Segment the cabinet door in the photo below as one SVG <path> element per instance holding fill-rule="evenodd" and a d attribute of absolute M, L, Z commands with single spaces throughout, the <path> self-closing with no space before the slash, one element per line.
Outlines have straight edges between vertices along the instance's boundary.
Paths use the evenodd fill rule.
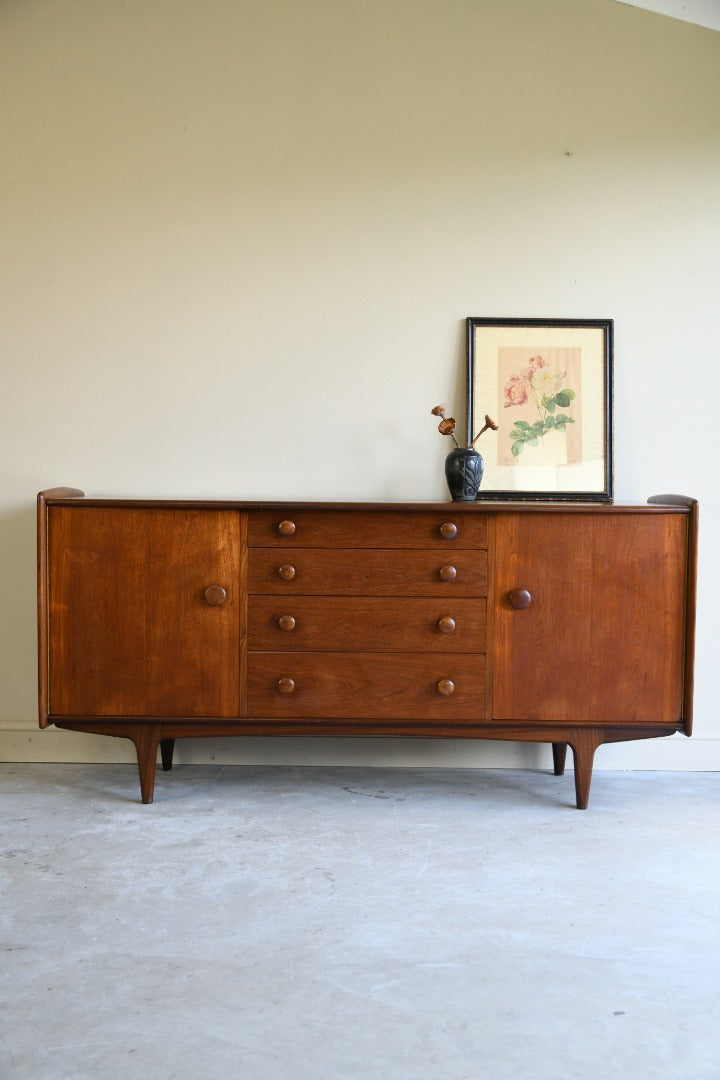
<path fill-rule="evenodd" d="M 582 722 L 641 722 L 678 723 L 681 719 L 683 674 L 687 545 L 687 517 L 676 514 L 638 513 L 508 513 L 498 514 L 494 624 L 493 718 L 500 719 Z M 527 602 L 520 589 L 530 595 L 528 606 L 517 608 L 511 604 Z"/>
<path fill-rule="evenodd" d="M 48 523 L 48 579 L 49 703 L 51 717 L 116 716 L 145 717 L 233 717 L 239 712 L 241 583 L 239 577 L 240 555 L 240 516 L 234 511 L 76 506 L 50 507 Z"/>

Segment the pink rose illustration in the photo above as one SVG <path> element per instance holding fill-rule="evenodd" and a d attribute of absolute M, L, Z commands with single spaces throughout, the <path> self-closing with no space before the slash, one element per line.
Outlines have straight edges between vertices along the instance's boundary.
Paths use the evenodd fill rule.
<path fill-rule="evenodd" d="M 529 380 L 521 375 L 512 375 L 505 384 L 504 391 L 505 402 L 504 403 L 505 408 L 524 404 L 528 401 Z"/>
<path fill-rule="evenodd" d="M 539 355 L 535 355 L 529 359 L 529 360 L 527 369 L 523 372 L 523 376 L 527 379 L 531 381 L 536 371 L 547 366 L 547 362 Z"/>

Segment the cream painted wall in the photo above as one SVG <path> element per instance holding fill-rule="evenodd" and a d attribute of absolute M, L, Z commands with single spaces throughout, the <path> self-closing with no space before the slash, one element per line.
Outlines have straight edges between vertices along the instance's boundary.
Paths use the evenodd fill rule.
<path fill-rule="evenodd" d="M 683 491 L 702 499 L 696 737 L 602 748 L 597 767 L 719 768 L 720 736 L 715 690 L 720 524 L 717 495 L 720 247 L 720 34 L 605 0 L 364 0 L 124 0 L 6 0 L 0 7 L 0 333 L 2 341 L 0 699 L 0 751 L 6 759 L 131 760 L 129 743 L 36 729 L 34 495 L 39 488 L 68 483 L 93 494 L 444 499 L 443 453 L 428 409 L 443 398 L 462 416 L 463 320 L 468 315 L 611 317 L 615 318 L 616 490 L 618 499 L 636 501 L 663 490 Z M 455 742 L 229 741 L 186 743 L 179 760 L 429 763 L 482 765 L 545 764 L 544 749 Z"/>

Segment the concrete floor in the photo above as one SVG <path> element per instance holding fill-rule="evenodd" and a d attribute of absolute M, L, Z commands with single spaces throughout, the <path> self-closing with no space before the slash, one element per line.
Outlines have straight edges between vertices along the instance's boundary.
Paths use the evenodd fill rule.
<path fill-rule="evenodd" d="M 720 1078 L 719 778 L 712 774 L 595 772 L 589 811 L 574 810 L 572 771 L 562 779 L 541 772 L 182 766 L 158 778 L 154 805 L 139 805 L 136 770 L 128 765 L 0 765 L 2 1012 L 0 1078 L 46 1080 L 257 1078 L 261 1080 L 475 1080 L 479 1078 L 688 1078 Z"/>

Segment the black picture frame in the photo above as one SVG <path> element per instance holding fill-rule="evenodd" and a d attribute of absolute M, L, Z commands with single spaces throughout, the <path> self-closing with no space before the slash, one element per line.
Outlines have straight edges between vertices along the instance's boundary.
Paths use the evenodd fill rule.
<path fill-rule="evenodd" d="M 485 472 L 477 500 L 546 500 L 612 502 L 613 495 L 612 419 L 613 397 L 613 319 L 467 317 L 467 429 L 468 445 L 484 425 L 486 413 L 499 427 L 485 432 L 475 445 L 485 460 Z"/>

